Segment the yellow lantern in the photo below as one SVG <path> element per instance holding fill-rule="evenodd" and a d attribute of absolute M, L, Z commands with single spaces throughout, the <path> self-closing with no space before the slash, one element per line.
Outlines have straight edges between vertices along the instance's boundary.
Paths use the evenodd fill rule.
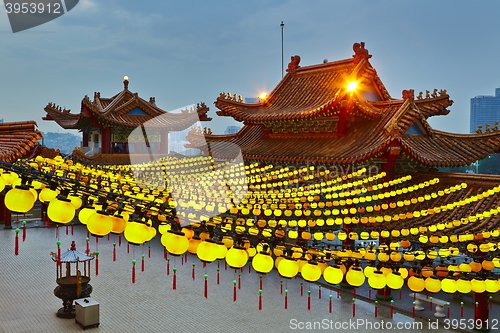
<path fill-rule="evenodd" d="M 485 292 L 486 288 L 486 284 L 484 280 L 480 278 L 475 278 L 471 280 L 471 288 L 473 292 L 477 293 L 481 293 Z"/>
<path fill-rule="evenodd" d="M 430 292 L 435 293 L 439 292 L 441 289 L 441 282 L 437 276 L 433 275 L 425 279 L 425 289 Z"/>
<path fill-rule="evenodd" d="M 220 241 L 221 242 L 216 242 L 217 250 L 217 259 L 224 259 L 227 254 L 228 250 L 224 242 Z"/>
<path fill-rule="evenodd" d="M 478 261 L 473 261 L 469 264 L 470 266 L 472 271 L 477 273 L 481 271 L 482 267 L 481 263 L 477 262 Z"/>
<path fill-rule="evenodd" d="M 252 266 L 255 271 L 261 274 L 267 274 L 273 269 L 274 263 L 272 256 L 265 252 L 259 252 L 253 257 L 252 262 Z"/>
<path fill-rule="evenodd" d="M 111 233 L 115 234 L 119 234 L 123 232 L 125 229 L 127 221 L 125 219 L 122 215 L 113 215 L 112 218 L 113 225 L 111 231 Z"/>
<path fill-rule="evenodd" d="M 318 281 L 321 276 L 321 269 L 316 263 L 312 262 L 309 262 L 303 266 L 301 271 L 301 275 L 306 281 L 313 282 Z"/>
<path fill-rule="evenodd" d="M 206 238 L 205 240 L 199 243 L 196 249 L 196 253 L 199 259 L 203 262 L 210 263 L 216 260 L 217 258 L 218 253 L 218 249 L 217 245 L 215 241 L 209 238 Z M 191 238 L 194 239 L 195 237 Z M 246 251 L 245 254 L 246 256 Z"/>
<path fill-rule="evenodd" d="M 393 251 L 390 253 L 390 257 L 391 261 L 398 262 L 402 259 L 402 256 L 400 252 L 398 251 Z"/>
<path fill-rule="evenodd" d="M 227 251 L 226 256 L 225 258 L 227 263 L 230 267 L 235 269 L 243 267 L 247 262 L 249 257 L 247 252 L 244 247 L 237 246 L 233 246 L 232 248 Z"/>
<path fill-rule="evenodd" d="M 112 231 L 113 223 L 112 217 L 107 214 L 103 211 L 99 211 L 89 217 L 87 221 L 87 228 L 90 233 L 95 236 L 103 236 L 108 234 Z M 149 236 L 149 230 L 148 233 Z"/>
<path fill-rule="evenodd" d="M 396 271 L 393 271 L 386 276 L 387 286 L 392 289 L 397 290 L 401 289 L 404 283 L 404 278 L 403 278 L 401 273 Z"/>
<path fill-rule="evenodd" d="M 499 281 L 490 277 L 488 277 L 485 281 L 485 287 L 486 291 L 490 293 L 494 293 L 498 292 L 500 285 L 499 286 Z"/>
<path fill-rule="evenodd" d="M 441 282 L 441 290 L 446 293 L 453 294 L 457 291 L 458 285 L 457 286 L 457 281 L 449 277 L 445 277 Z"/>
<path fill-rule="evenodd" d="M 421 275 L 413 275 L 408 279 L 407 284 L 409 289 L 414 292 L 420 292 L 424 290 L 425 288 L 425 282 Z"/>
<path fill-rule="evenodd" d="M 369 278 L 373 273 L 374 272 L 377 270 L 376 267 L 369 265 L 368 265 L 364 268 L 363 272 L 366 278 Z"/>
<path fill-rule="evenodd" d="M 52 200 L 55 199 L 59 192 L 57 190 L 46 187 L 42 189 L 39 194 L 39 200 L 44 203 L 48 203 Z"/>
<path fill-rule="evenodd" d="M 469 280 L 464 278 L 459 278 L 461 279 L 457 280 L 457 289 L 460 293 L 467 294 L 471 292 L 472 288 L 471 283 Z"/>
<path fill-rule="evenodd" d="M 494 265 L 493 261 L 489 260 L 483 260 L 482 263 L 482 268 L 485 270 L 490 271 L 494 269 L 495 268 Z"/>
<path fill-rule="evenodd" d="M 66 223 L 71 222 L 75 215 L 75 208 L 69 199 L 59 197 L 49 202 L 47 210 L 47 214 L 51 221 L 59 223 Z"/>
<path fill-rule="evenodd" d="M 376 259 L 376 253 L 373 251 L 369 250 L 365 253 L 364 258 L 367 260 L 371 261 L 375 261 Z"/>
<path fill-rule="evenodd" d="M 82 205 L 82 199 L 80 197 L 70 194 L 67 197 L 71 202 L 75 209 L 75 210 L 79 209 Z"/>
<path fill-rule="evenodd" d="M 360 287 L 365 281 L 365 276 L 361 268 L 356 266 L 352 266 L 349 270 L 346 275 L 346 280 L 349 284 L 350 285 L 356 287 Z"/>
<path fill-rule="evenodd" d="M 184 236 L 186 235 L 182 232 L 169 230 L 161 236 L 161 240 L 160 240 L 162 244 L 165 248 L 167 252 L 175 256 L 179 256 L 184 254 L 187 250 L 189 246 L 189 240 Z"/>
<path fill-rule="evenodd" d="M 202 242 L 201 238 L 198 236 L 193 236 L 189 241 L 188 252 L 194 255 L 198 254 L 197 253 L 197 249 L 198 245 Z"/>
<path fill-rule="evenodd" d="M 329 266 L 325 269 L 323 273 L 323 277 L 327 283 L 332 284 L 338 284 L 342 281 L 344 274 L 340 268 L 339 266 L 335 265 L 333 266 Z"/>
<path fill-rule="evenodd" d="M 297 262 L 290 257 L 282 257 L 284 258 L 279 261 L 278 267 L 278 271 L 281 276 L 287 278 L 292 278 L 298 274 L 298 266 Z"/>
<path fill-rule="evenodd" d="M 124 232 L 124 236 L 127 241 L 132 244 L 136 245 L 140 245 L 144 243 L 149 237 L 150 233 L 147 224 L 133 221 L 130 221 L 126 223 Z M 112 226 L 112 220 L 111 223 Z"/>
<path fill-rule="evenodd" d="M 390 258 L 388 254 L 384 252 L 380 252 L 378 255 L 378 260 L 382 262 L 387 262 Z"/>
<path fill-rule="evenodd" d="M 88 220 L 89 216 L 95 213 L 96 211 L 94 207 L 86 207 L 82 209 L 81 209 L 78 215 L 78 218 L 81 223 L 85 225 L 86 225 Z"/>
<path fill-rule="evenodd" d="M 4 200 L 5 205 L 7 209 L 13 212 L 21 213 L 25 213 L 32 209 L 36 200 L 31 192 L 30 192 L 28 187 L 22 185 L 15 188 L 10 189 L 6 194 Z"/>
<path fill-rule="evenodd" d="M 387 281 L 385 276 L 382 271 L 377 270 L 373 272 L 368 279 L 368 283 L 371 288 L 376 289 L 382 289 L 386 287 Z"/>

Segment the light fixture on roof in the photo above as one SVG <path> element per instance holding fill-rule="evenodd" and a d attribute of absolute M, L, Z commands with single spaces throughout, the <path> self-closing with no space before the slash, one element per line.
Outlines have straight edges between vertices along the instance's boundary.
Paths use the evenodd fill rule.
<path fill-rule="evenodd" d="M 126 89 L 128 89 L 129 78 L 128 76 L 124 76 L 123 81 L 125 90 Z"/>
<path fill-rule="evenodd" d="M 268 95 L 266 92 L 261 93 L 258 97 L 259 101 L 261 102 L 265 102 L 269 96 Z"/>

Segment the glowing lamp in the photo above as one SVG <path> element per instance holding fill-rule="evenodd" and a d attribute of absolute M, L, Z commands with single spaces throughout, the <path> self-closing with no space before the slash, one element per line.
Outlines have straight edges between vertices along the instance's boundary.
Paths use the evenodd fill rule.
<path fill-rule="evenodd" d="M 208 238 L 198 244 L 196 251 L 196 253 L 199 259 L 203 262 L 210 263 L 216 260 L 217 258 L 218 250 L 217 245 L 215 241 L 209 238 Z"/>
<path fill-rule="evenodd" d="M 313 262 L 309 262 L 303 266 L 301 271 L 301 275 L 304 279 L 305 280 L 309 282 L 314 282 L 318 280 L 321 276 L 321 268 L 317 265 L 318 264 Z"/>
<path fill-rule="evenodd" d="M 50 188 L 46 187 L 40 191 L 39 196 L 39 200 L 44 203 L 48 203 L 52 200 L 56 198 L 58 194 L 58 192 L 57 190 L 53 190 Z"/>
<path fill-rule="evenodd" d="M 424 290 L 425 288 L 425 282 L 423 278 L 419 275 L 413 275 L 408 279 L 407 284 L 409 289 L 414 292 L 420 292 Z"/>
<path fill-rule="evenodd" d="M 471 290 L 476 293 L 483 293 L 486 289 L 486 284 L 484 280 L 480 278 L 475 278 L 471 280 Z"/>
<path fill-rule="evenodd" d="M 69 194 L 67 197 L 71 202 L 75 209 L 75 210 L 79 209 L 82 205 L 82 199 L 80 197 Z"/>
<path fill-rule="evenodd" d="M 10 189 L 5 196 L 4 201 L 6 208 L 13 212 L 25 213 L 32 209 L 35 203 L 35 199 L 33 195 L 27 187 L 22 186 L 18 186 L 18 187 Z"/>
<path fill-rule="evenodd" d="M 363 271 L 366 278 L 369 278 L 373 273 L 374 272 L 377 270 L 376 267 L 368 265 L 368 266 L 365 267 Z"/>
<path fill-rule="evenodd" d="M 447 277 L 441 281 L 441 290 L 446 293 L 453 294 L 457 291 L 458 285 L 457 286 L 457 281 L 451 278 Z"/>
<path fill-rule="evenodd" d="M 457 288 L 458 292 L 465 294 L 467 294 L 471 292 L 472 288 L 471 283 L 472 282 L 467 279 L 463 278 L 459 278 L 461 279 L 457 280 Z"/>
<path fill-rule="evenodd" d="M 169 230 L 161 236 L 161 240 L 160 240 L 162 244 L 165 248 L 167 252 L 173 255 L 178 256 L 183 255 L 187 250 L 189 246 L 189 240 L 184 236 L 186 235 L 182 232 Z"/>
<path fill-rule="evenodd" d="M 490 293 L 494 293 L 498 292 L 499 288 L 500 288 L 499 281 L 490 277 L 485 280 L 485 287 L 486 291 Z"/>
<path fill-rule="evenodd" d="M 96 211 L 94 207 L 86 207 L 82 209 L 81 209 L 78 215 L 78 218 L 81 223 L 86 225 L 88 220 L 89 216 L 95 213 Z"/>
<path fill-rule="evenodd" d="M 227 263 L 231 268 L 235 269 L 243 267 L 247 262 L 249 257 L 247 252 L 245 248 L 243 247 L 237 246 L 233 246 L 232 248 L 227 251 L 225 258 Z"/>
<path fill-rule="evenodd" d="M 125 229 L 126 223 L 127 223 L 125 219 L 120 215 L 114 215 L 116 216 L 112 216 L 112 220 L 113 224 L 112 228 L 110 232 L 114 234 L 118 234 L 122 233 Z"/>
<path fill-rule="evenodd" d="M 113 222 L 112 217 L 107 214 L 103 211 L 99 211 L 89 217 L 87 221 L 87 228 L 90 233 L 95 236 L 105 236 L 111 232 L 113 226 Z"/>
<path fill-rule="evenodd" d="M 284 258 L 279 261 L 278 267 L 278 271 L 281 276 L 287 278 L 291 278 L 295 277 L 298 273 L 298 266 L 297 262 L 290 257 L 282 257 Z"/>
<path fill-rule="evenodd" d="M 226 257 L 228 250 L 228 249 L 225 244 L 225 243 L 221 241 L 222 242 L 216 242 L 217 250 L 217 259 L 223 259 Z"/>
<path fill-rule="evenodd" d="M 392 271 L 394 272 L 389 273 L 386 277 L 387 286 L 392 289 L 398 290 L 401 289 L 404 283 L 404 278 L 403 278 L 401 273 L 396 271 Z"/>
<path fill-rule="evenodd" d="M 71 222 L 75 215 L 75 208 L 69 199 L 60 197 L 53 200 L 48 204 L 47 213 L 48 217 L 54 222 L 61 223 L 66 223 Z"/>
<path fill-rule="evenodd" d="M 469 264 L 471 268 L 471 269 L 473 272 L 477 272 L 481 271 L 482 267 L 482 264 L 478 262 L 474 261 L 473 261 Z"/>
<path fill-rule="evenodd" d="M 368 283 L 371 288 L 376 289 L 382 289 L 386 287 L 387 281 L 382 271 L 377 270 L 373 272 L 368 279 Z"/>
<path fill-rule="evenodd" d="M 365 259 L 368 260 L 372 261 L 376 260 L 376 253 L 372 251 L 371 252 L 370 250 L 366 252 L 364 256 Z"/>
<path fill-rule="evenodd" d="M 252 262 L 252 266 L 255 271 L 261 274 L 266 274 L 270 272 L 273 268 L 274 264 L 274 261 L 271 255 L 270 255 L 265 252 L 259 252 L 253 257 Z"/>
<path fill-rule="evenodd" d="M 124 236 L 127 241 L 132 244 L 136 245 L 140 245 L 144 243 L 149 237 L 149 233 L 148 226 L 144 223 L 130 221 L 126 223 L 124 232 Z"/>
<path fill-rule="evenodd" d="M 400 252 L 398 251 L 393 251 L 390 253 L 390 257 L 391 261 L 398 262 L 402 259 L 402 256 Z"/>
<path fill-rule="evenodd" d="M 485 270 L 490 271 L 494 269 L 495 267 L 493 261 L 489 260 L 483 260 L 482 263 L 482 268 Z"/>
<path fill-rule="evenodd" d="M 346 280 L 349 284 L 350 285 L 356 287 L 360 287 L 365 281 L 365 275 L 364 275 L 362 270 L 360 267 L 352 266 L 346 275 Z"/>
<path fill-rule="evenodd" d="M 425 279 L 425 289 L 430 292 L 435 293 L 439 292 L 441 289 L 441 282 L 437 276 L 433 275 Z"/>
<path fill-rule="evenodd" d="M 233 238 L 230 236 L 223 236 L 222 241 L 226 247 L 228 249 L 229 249 L 233 246 L 234 242 Z"/>
<path fill-rule="evenodd" d="M 203 241 L 197 236 L 193 236 L 189 241 L 188 252 L 195 255 L 197 254 L 197 249 L 198 245 Z"/>
<path fill-rule="evenodd" d="M 344 274 L 340 268 L 339 266 L 335 265 L 333 266 L 329 266 L 325 269 L 323 273 L 323 277 L 327 283 L 332 284 L 338 284 L 342 281 Z"/>

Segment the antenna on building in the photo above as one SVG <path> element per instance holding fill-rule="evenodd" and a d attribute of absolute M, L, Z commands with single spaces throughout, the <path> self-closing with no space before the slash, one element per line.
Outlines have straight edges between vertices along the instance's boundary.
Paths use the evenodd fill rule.
<path fill-rule="evenodd" d="M 284 75 L 284 34 L 283 36 L 284 28 L 284 24 L 282 20 L 280 25 L 281 27 L 281 43 L 282 67 L 282 79 Z"/>

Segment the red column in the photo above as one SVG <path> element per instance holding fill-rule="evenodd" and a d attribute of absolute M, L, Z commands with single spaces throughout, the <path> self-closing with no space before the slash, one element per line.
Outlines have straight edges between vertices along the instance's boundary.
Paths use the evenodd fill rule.
<path fill-rule="evenodd" d="M 340 138 L 346 134 L 347 130 L 347 117 L 348 101 L 343 100 L 341 101 L 340 102 L 340 108 L 339 119 L 337 125 L 337 137 Z"/>
<path fill-rule="evenodd" d="M 109 128 L 103 128 L 101 131 L 101 152 L 104 154 L 108 154 L 110 153 L 111 141 L 111 132 Z"/>
<path fill-rule="evenodd" d="M 489 295 L 487 291 L 482 293 L 475 293 L 474 301 L 478 304 L 475 306 L 474 321 L 477 329 L 485 330 L 489 330 L 491 324 L 489 321 L 489 308 L 488 304 L 489 300 Z"/>
<path fill-rule="evenodd" d="M 0 208 L 1 216 L 4 222 L 4 228 L 6 229 L 10 229 L 12 228 L 11 219 L 11 213 L 9 209 L 5 206 L 4 197 L 4 195 L 1 195 L 0 198 Z"/>
<path fill-rule="evenodd" d="M 89 137 L 89 136 L 88 132 L 83 132 L 82 139 L 82 147 L 88 147 Z"/>

